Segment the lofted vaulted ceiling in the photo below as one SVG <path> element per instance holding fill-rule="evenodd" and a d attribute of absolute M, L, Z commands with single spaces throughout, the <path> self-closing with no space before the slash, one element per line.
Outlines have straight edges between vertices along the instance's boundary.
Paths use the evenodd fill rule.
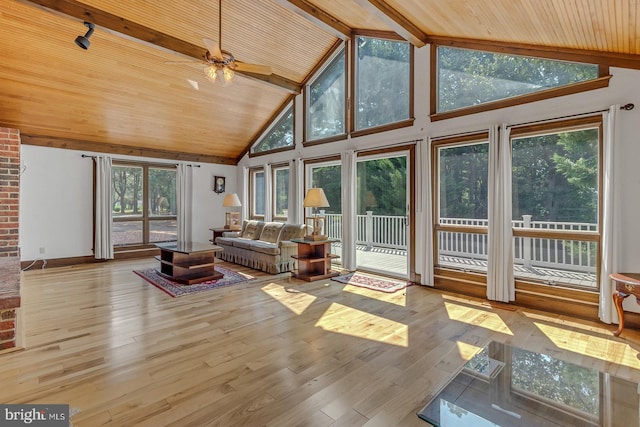
<path fill-rule="evenodd" d="M 640 0 L 588 0 L 577 2 L 550 0 L 340 0 L 222 0 L 222 47 L 243 62 L 269 65 L 274 73 L 269 76 L 238 74 L 231 85 L 213 84 L 204 78 L 202 59 L 206 50 L 202 38 L 218 39 L 218 2 L 213 0 L 182 0 L 155 2 L 143 0 L 2 0 L 0 15 L 0 126 L 20 129 L 24 143 L 134 155 L 235 164 L 261 130 L 289 97 L 296 93 L 321 60 L 338 41 L 348 39 L 354 30 L 394 31 L 419 48 L 433 42 L 455 45 L 470 39 L 506 47 L 539 48 L 558 53 L 577 54 L 608 64 L 640 69 Z M 78 48 L 72 40 L 86 32 L 85 20 L 97 24 L 88 51 Z M 177 64 L 170 62 L 189 61 L 193 63 Z"/>

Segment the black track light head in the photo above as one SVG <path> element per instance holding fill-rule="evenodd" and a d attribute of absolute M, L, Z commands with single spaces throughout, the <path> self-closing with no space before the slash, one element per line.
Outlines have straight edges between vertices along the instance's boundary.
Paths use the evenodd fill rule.
<path fill-rule="evenodd" d="M 88 30 L 84 36 L 80 36 L 82 35 L 76 37 L 75 42 L 78 46 L 85 50 L 89 48 L 90 44 L 89 37 L 93 34 L 95 26 L 93 23 L 87 22 L 85 20 L 84 25 L 89 28 L 88 29 Z"/>

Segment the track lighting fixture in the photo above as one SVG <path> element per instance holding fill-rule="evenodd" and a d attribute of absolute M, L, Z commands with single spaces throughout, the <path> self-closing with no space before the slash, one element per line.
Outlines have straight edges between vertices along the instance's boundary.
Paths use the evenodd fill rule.
<path fill-rule="evenodd" d="M 90 45 L 89 37 L 93 34 L 95 25 L 93 23 L 87 22 L 85 20 L 84 25 L 89 28 L 88 29 L 88 30 L 84 36 L 81 35 L 76 37 L 75 42 L 78 46 L 84 49 L 88 49 Z"/>

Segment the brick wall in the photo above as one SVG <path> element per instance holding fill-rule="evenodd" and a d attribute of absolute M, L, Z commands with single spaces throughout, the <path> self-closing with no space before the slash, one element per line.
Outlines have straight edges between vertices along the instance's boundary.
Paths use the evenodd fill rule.
<path fill-rule="evenodd" d="M 16 346 L 16 333 L 17 309 L 20 305 L 20 268 L 19 243 L 19 216 L 20 162 L 20 135 L 18 130 L 0 127 L 0 350 L 2 350 Z"/>

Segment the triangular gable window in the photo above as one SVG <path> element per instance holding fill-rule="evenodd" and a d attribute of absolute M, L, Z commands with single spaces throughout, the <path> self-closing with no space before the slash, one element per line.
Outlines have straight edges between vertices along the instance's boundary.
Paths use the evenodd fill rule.
<path fill-rule="evenodd" d="M 279 117 L 276 122 L 252 148 L 251 153 L 263 153 L 285 148 L 294 147 L 294 113 L 293 102 Z"/>

